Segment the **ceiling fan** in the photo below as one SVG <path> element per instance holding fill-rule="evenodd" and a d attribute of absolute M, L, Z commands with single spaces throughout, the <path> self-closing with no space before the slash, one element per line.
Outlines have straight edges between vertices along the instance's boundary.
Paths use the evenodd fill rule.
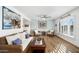
<path fill-rule="evenodd" d="M 43 18 L 51 18 L 51 16 L 43 15 L 38 15 L 38 17 Z"/>

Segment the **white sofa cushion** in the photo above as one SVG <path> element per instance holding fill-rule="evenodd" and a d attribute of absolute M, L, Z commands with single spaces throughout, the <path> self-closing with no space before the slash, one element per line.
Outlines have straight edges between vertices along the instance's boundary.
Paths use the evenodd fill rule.
<path fill-rule="evenodd" d="M 22 33 L 18 33 L 18 37 L 21 39 L 25 39 L 25 35 L 28 33 L 24 32 Z"/>
<path fill-rule="evenodd" d="M 11 42 L 15 40 L 19 37 L 16 35 L 12 35 L 14 36 L 7 36 L 6 39 L 9 45 L 11 45 L 13 43 Z"/>
<path fill-rule="evenodd" d="M 25 38 L 23 34 L 24 33 L 18 33 L 17 35 L 21 40 Z"/>
<path fill-rule="evenodd" d="M 27 39 L 23 39 L 22 42 L 21 47 L 22 45 L 22 51 L 26 50 L 25 49 L 33 38 L 34 37 L 30 37 Z"/>

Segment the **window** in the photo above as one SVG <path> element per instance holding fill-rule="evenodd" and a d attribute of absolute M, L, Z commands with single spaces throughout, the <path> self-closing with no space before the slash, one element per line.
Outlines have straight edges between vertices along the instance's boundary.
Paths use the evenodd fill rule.
<path fill-rule="evenodd" d="M 67 34 L 68 30 L 68 29 L 67 25 L 64 25 L 64 34 Z"/>
<path fill-rule="evenodd" d="M 60 31 L 60 21 L 59 23 L 59 33 Z"/>
<path fill-rule="evenodd" d="M 73 25 L 71 25 L 70 28 L 70 35 L 73 36 Z"/>
<path fill-rule="evenodd" d="M 42 21 L 38 21 L 38 28 L 45 29 L 47 26 L 47 21 L 43 20 Z"/>
<path fill-rule="evenodd" d="M 64 19 L 60 22 L 62 23 L 59 23 L 59 26 L 62 26 L 58 29 L 60 30 L 61 27 L 61 32 L 62 34 L 66 34 L 68 36 L 73 37 L 74 35 L 74 28 L 75 18 L 73 17 L 69 17 Z"/>
<path fill-rule="evenodd" d="M 63 25 L 62 27 L 62 34 L 63 32 Z"/>

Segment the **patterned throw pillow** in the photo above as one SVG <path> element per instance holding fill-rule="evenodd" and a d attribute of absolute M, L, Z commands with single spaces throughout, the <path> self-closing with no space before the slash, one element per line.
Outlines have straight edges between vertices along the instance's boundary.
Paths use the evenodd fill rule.
<path fill-rule="evenodd" d="M 25 37 L 26 39 L 30 37 L 29 34 L 25 34 Z"/>
<path fill-rule="evenodd" d="M 12 41 L 13 45 L 18 45 L 22 44 L 22 39 L 21 41 L 18 37 L 16 40 Z"/>

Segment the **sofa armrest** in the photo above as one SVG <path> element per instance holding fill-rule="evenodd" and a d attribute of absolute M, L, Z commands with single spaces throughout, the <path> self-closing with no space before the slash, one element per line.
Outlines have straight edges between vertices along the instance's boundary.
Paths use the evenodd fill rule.
<path fill-rule="evenodd" d="M 22 52 L 22 46 L 20 45 L 0 45 L 0 53 L 18 53 Z"/>

